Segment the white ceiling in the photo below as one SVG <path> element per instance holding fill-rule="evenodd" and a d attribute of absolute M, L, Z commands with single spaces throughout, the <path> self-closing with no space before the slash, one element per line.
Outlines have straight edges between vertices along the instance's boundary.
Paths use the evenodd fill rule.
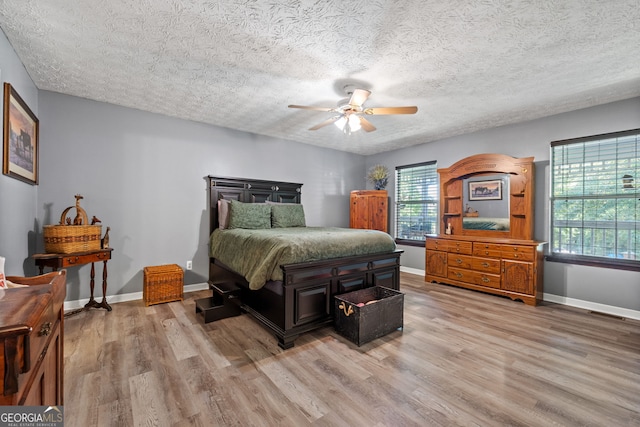
<path fill-rule="evenodd" d="M 77 0 L 0 0 L 0 25 L 38 88 L 259 134 L 363 154 L 371 154 L 437 140 L 441 138 L 619 100 L 640 96 L 640 0 L 495 0 L 473 1 L 449 0 Z M 330 113 L 286 108 L 288 104 L 334 107 L 345 95 L 342 87 L 351 83 L 373 92 L 364 107 L 417 105 L 417 115 L 373 116 L 368 118 L 379 130 L 344 135 L 332 125 L 313 132 L 306 129 L 331 117 Z"/>

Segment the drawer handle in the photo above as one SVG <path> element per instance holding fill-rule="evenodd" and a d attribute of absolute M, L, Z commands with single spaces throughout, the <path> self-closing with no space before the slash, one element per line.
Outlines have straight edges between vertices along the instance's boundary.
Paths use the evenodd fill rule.
<path fill-rule="evenodd" d="M 514 254 L 514 258 L 518 258 L 519 256 L 519 254 Z"/>
<path fill-rule="evenodd" d="M 463 261 L 461 259 L 457 258 L 456 261 L 457 264 L 462 264 Z"/>
<path fill-rule="evenodd" d="M 67 258 L 67 262 L 71 264 L 73 264 L 79 260 L 79 257 L 77 256 L 73 258 Z"/>
<path fill-rule="evenodd" d="M 486 268 L 490 266 L 489 263 L 485 262 L 484 262 L 480 265 Z"/>
<path fill-rule="evenodd" d="M 489 251 L 485 251 L 485 255 L 489 255 Z"/>
<path fill-rule="evenodd" d="M 484 276 L 480 279 L 485 283 L 489 283 L 490 281 L 491 280 Z"/>
<path fill-rule="evenodd" d="M 462 278 L 463 276 L 464 275 L 458 272 L 456 272 L 456 276 L 459 278 Z"/>
<path fill-rule="evenodd" d="M 47 322 L 42 325 L 41 329 L 38 334 L 40 336 L 46 336 L 50 335 L 51 331 L 51 322 Z"/>

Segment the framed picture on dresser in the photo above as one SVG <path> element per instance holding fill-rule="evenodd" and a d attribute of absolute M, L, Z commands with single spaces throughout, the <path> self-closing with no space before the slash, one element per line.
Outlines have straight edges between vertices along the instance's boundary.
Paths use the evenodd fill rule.
<path fill-rule="evenodd" d="M 38 185 L 38 155 L 39 121 L 14 88 L 8 83 L 4 83 L 4 109 L 3 132 L 3 174 L 13 177 L 33 185 Z"/>

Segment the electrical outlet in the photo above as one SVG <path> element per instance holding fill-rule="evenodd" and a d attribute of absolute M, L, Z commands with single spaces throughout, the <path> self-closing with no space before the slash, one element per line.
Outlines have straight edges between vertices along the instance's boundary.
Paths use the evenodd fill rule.
<path fill-rule="evenodd" d="M 189 259 L 186 263 L 186 268 L 187 270 L 191 270 L 192 268 L 192 261 L 190 260 Z"/>

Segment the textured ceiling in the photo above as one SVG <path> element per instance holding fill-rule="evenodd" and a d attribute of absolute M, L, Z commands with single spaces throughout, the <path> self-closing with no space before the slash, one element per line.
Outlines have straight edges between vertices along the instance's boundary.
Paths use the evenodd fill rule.
<path fill-rule="evenodd" d="M 462 1 L 458 0 L 220 0 L 0 0 L 0 25 L 38 88 L 264 135 L 363 154 L 371 154 L 436 140 L 449 136 L 540 117 L 640 95 L 640 0 L 513 0 Z M 287 109 L 288 104 L 334 107 L 345 95 L 342 88 L 349 83 L 373 91 L 364 107 L 417 105 L 416 115 L 374 116 L 368 118 L 379 130 L 345 135 L 332 125 L 310 132 L 306 129 L 331 117 L 329 112 Z"/>

